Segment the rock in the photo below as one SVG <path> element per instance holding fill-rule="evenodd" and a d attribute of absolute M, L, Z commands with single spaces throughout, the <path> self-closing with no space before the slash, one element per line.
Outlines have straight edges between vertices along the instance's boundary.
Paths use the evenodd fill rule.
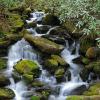
<path fill-rule="evenodd" d="M 49 35 L 44 35 L 41 37 L 45 38 L 49 39 L 49 40 L 54 42 L 58 44 L 64 45 L 65 43 L 65 39 L 62 37 L 60 37 L 56 35 L 51 35 L 47 34 Z"/>
<path fill-rule="evenodd" d="M 7 66 L 7 60 L 6 60 L 2 58 L 0 58 L 0 70 L 5 69 Z"/>
<path fill-rule="evenodd" d="M 48 25 L 44 25 L 42 26 L 36 27 L 36 32 L 39 34 L 44 34 L 48 32 L 51 27 Z"/>
<path fill-rule="evenodd" d="M 14 92 L 10 89 L 6 88 L 0 88 L 0 100 L 10 100 L 14 98 L 15 96 Z"/>
<path fill-rule="evenodd" d="M 60 21 L 57 16 L 55 16 L 51 14 L 47 14 L 43 19 L 43 22 L 41 22 L 45 25 L 49 25 L 54 26 L 60 25 Z"/>
<path fill-rule="evenodd" d="M 29 60 L 23 60 L 19 62 L 14 66 L 14 69 L 19 73 L 23 75 L 27 74 L 25 75 L 29 74 L 28 75 L 33 75 L 33 78 L 35 78 L 39 76 L 40 72 L 39 67 L 36 62 Z M 29 76 L 29 77 L 30 77 L 31 76 Z M 27 78 L 28 78 L 28 77 L 27 76 Z"/>
<path fill-rule="evenodd" d="M 88 36 L 84 37 L 80 39 L 80 53 L 85 54 L 86 54 L 86 52 L 90 47 L 95 46 L 96 41 L 94 40 L 96 39 L 93 39 Z M 85 41 L 84 42 L 84 40 L 85 40 Z"/>
<path fill-rule="evenodd" d="M 47 59 L 45 62 L 46 69 L 47 67 L 49 70 L 54 72 L 58 67 L 58 62 L 56 60 L 52 59 Z"/>
<path fill-rule="evenodd" d="M 80 77 L 81 77 L 83 81 L 87 81 L 89 76 L 90 71 L 87 69 L 85 68 L 84 67 L 80 73 Z"/>
<path fill-rule="evenodd" d="M 71 80 L 71 73 L 68 69 L 65 73 L 65 79 L 66 77 L 68 82 L 69 81 Z"/>
<path fill-rule="evenodd" d="M 80 56 L 72 60 L 74 62 L 72 63 L 77 63 L 78 64 L 82 63 L 82 56 Z"/>
<path fill-rule="evenodd" d="M 30 23 L 28 23 L 28 28 L 35 28 L 37 25 L 38 24 L 34 21 Z"/>
<path fill-rule="evenodd" d="M 100 97 L 100 83 L 96 83 L 92 85 L 91 85 L 88 90 L 83 93 L 83 95 L 88 96 L 99 95 Z"/>
<path fill-rule="evenodd" d="M 10 31 L 14 32 L 17 32 L 23 28 L 24 24 L 23 20 L 22 20 L 20 15 L 18 14 L 11 14 L 11 12 L 8 16 L 8 20 L 9 20 L 11 26 L 9 26 L 13 29 Z"/>
<path fill-rule="evenodd" d="M 43 87 L 45 84 L 42 82 L 37 80 L 33 82 L 32 81 L 32 86 L 35 87 Z"/>
<path fill-rule="evenodd" d="M 60 66 L 65 66 L 66 67 L 67 66 L 68 68 L 69 65 L 64 59 L 57 55 L 51 55 L 51 59 L 53 59 L 57 61 Z"/>
<path fill-rule="evenodd" d="M 55 27 L 57 28 L 52 29 L 49 34 L 52 35 L 54 35 L 65 38 L 66 39 L 71 39 L 71 37 L 67 31 L 67 30 L 64 29 L 60 27 Z"/>
<path fill-rule="evenodd" d="M 98 49 L 95 47 L 91 47 L 87 49 L 89 50 L 86 51 L 86 56 L 91 59 L 92 58 L 96 58 L 98 56 L 99 58 L 100 56 L 99 52 L 100 54 L 100 49 L 98 47 Z M 98 55 L 97 55 L 97 54 L 98 54 Z"/>
<path fill-rule="evenodd" d="M 3 75 L 0 74 L 0 87 L 2 87 L 10 84 L 10 82 L 8 78 Z"/>
<path fill-rule="evenodd" d="M 81 96 L 75 95 L 77 96 L 68 96 L 66 100 L 100 100 L 100 96 Z"/>
<path fill-rule="evenodd" d="M 86 68 L 91 71 L 92 71 L 96 74 L 99 74 L 100 76 L 100 61 L 95 61 L 86 66 L 84 67 Z"/>
<path fill-rule="evenodd" d="M 63 68 L 59 68 L 61 69 L 57 69 L 55 72 L 55 76 L 58 82 L 61 82 L 64 78 L 64 74 L 65 72 Z"/>
<path fill-rule="evenodd" d="M 31 83 L 33 80 L 33 75 L 28 74 L 24 74 L 23 77 L 24 78 L 26 82 Z"/>
<path fill-rule="evenodd" d="M 67 19 L 65 23 L 63 23 L 63 25 L 70 34 L 72 38 L 77 39 L 78 39 L 84 34 L 81 33 L 81 29 L 78 29 L 74 23 L 74 21 L 68 19 L 68 21 Z"/>
<path fill-rule="evenodd" d="M 32 95 L 31 100 L 40 100 L 40 97 L 38 96 L 33 96 Z"/>
<path fill-rule="evenodd" d="M 88 65 L 90 63 L 90 59 L 89 59 L 85 57 L 82 58 L 82 63 L 86 65 Z"/>
<path fill-rule="evenodd" d="M 36 37 L 38 36 L 32 37 L 32 36 L 27 34 L 27 35 L 24 36 L 25 39 L 34 46 L 35 46 L 41 51 L 45 53 L 52 54 L 61 52 L 64 48 L 62 45 L 59 45 L 47 39 L 40 37 Z"/>

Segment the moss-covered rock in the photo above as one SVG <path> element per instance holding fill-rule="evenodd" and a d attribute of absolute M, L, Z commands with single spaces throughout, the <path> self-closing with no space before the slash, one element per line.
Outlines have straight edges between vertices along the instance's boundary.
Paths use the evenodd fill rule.
<path fill-rule="evenodd" d="M 55 71 L 58 67 L 58 62 L 56 60 L 52 59 L 47 59 L 45 62 L 46 69 L 47 68 L 51 70 L 51 71 Z"/>
<path fill-rule="evenodd" d="M 95 47 L 91 47 L 87 49 L 89 50 L 86 51 L 86 56 L 91 59 L 92 58 L 100 58 L 100 48 Z"/>
<path fill-rule="evenodd" d="M 86 52 L 90 47 L 95 46 L 95 39 L 93 39 L 88 36 L 84 36 L 84 37 L 80 39 L 80 51 L 82 54 L 86 54 Z M 85 41 L 84 42 L 84 40 L 85 40 Z"/>
<path fill-rule="evenodd" d="M 52 54 L 61 52 L 64 48 L 62 45 L 59 45 L 47 39 L 40 37 L 36 37 L 38 36 L 32 37 L 32 36 L 27 34 L 27 35 L 24 36 L 26 40 L 34 46 L 35 46 L 41 51 L 45 53 L 47 53 Z"/>
<path fill-rule="evenodd" d="M 87 68 L 87 69 L 92 71 L 96 74 L 99 74 L 100 76 L 100 61 L 95 61 L 86 66 L 84 67 Z"/>
<path fill-rule="evenodd" d="M 7 60 L 2 58 L 0 58 L 0 70 L 5 69 L 7 66 Z"/>
<path fill-rule="evenodd" d="M 14 92 L 10 89 L 6 88 L 0 88 L 0 100 L 10 100 L 14 98 L 15 96 Z"/>
<path fill-rule="evenodd" d="M 10 84 L 10 82 L 8 78 L 3 75 L 0 74 L 0 87 L 2 87 Z"/>
<path fill-rule="evenodd" d="M 23 76 L 27 83 L 28 82 L 29 83 L 33 81 L 33 75 L 28 74 L 24 74 Z"/>
<path fill-rule="evenodd" d="M 83 95 L 88 96 L 96 95 L 100 95 L 100 83 L 96 83 L 91 86 L 90 87 L 88 90 L 83 93 Z"/>
<path fill-rule="evenodd" d="M 60 56 L 56 55 L 51 55 L 51 58 L 57 61 L 60 66 L 68 66 L 67 62 L 62 58 Z"/>
<path fill-rule="evenodd" d="M 58 82 L 62 82 L 60 81 L 64 79 L 64 76 L 65 70 L 62 68 L 59 69 L 55 71 L 55 76 Z"/>
<path fill-rule="evenodd" d="M 42 87 L 46 84 L 40 81 L 36 80 L 37 81 L 32 82 L 32 86 L 35 87 Z"/>
<path fill-rule="evenodd" d="M 32 95 L 31 100 L 40 100 L 40 97 L 38 96 L 33 96 Z"/>
<path fill-rule="evenodd" d="M 82 58 L 82 63 L 86 65 L 88 65 L 90 63 L 90 59 L 89 59 L 85 57 Z"/>
<path fill-rule="evenodd" d="M 45 16 L 43 20 L 43 24 L 48 25 L 50 25 L 55 26 L 60 25 L 60 21 L 57 16 L 51 15 L 53 14 L 49 14 Z"/>
<path fill-rule="evenodd" d="M 35 78 L 39 76 L 39 71 L 40 73 L 39 68 L 39 67 L 36 62 L 29 60 L 23 60 L 19 62 L 14 66 L 14 67 L 17 72 L 23 75 L 26 75 L 27 77 L 27 73 L 29 75 L 34 75 L 33 76 L 33 78 Z M 30 76 L 26 78 L 32 79 L 30 77 Z M 31 76 L 31 77 L 32 77 L 32 76 Z"/>
<path fill-rule="evenodd" d="M 68 96 L 66 100 L 100 100 L 100 96 L 79 96 L 75 95 L 77 96 Z"/>
<path fill-rule="evenodd" d="M 16 14 L 11 14 L 11 12 L 8 16 L 9 24 L 10 22 L 10 27 L 12 28 L 12 32 L 16 32 L 21 29 L 22 29 L 22 28 L 24 24 L 23 20 L 22 20 L 20 15 Z"/>

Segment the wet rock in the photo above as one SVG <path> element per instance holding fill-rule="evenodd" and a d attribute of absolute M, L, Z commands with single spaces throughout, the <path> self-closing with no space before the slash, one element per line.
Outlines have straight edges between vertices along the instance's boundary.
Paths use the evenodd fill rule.
<path fill-rule="evenodd" d="M 0 58 L 0 70 L 5 69 L 7 66 L 7 60 L 2 58 Z"/>
<path fill-rule="evenodd" d="M 30 100 L 41 100 L 39 96 L 32 96 Z"/>
<path fill-rule="evenodd" d="M 51 15 L 53 14 L 49 14 L 47 15 L 43 18 L 43 22 L 41 22 L 45 25 L 49 25 L 54 26 L 60 25 L 60 21 L 57 16 Z"/>
<path fill-rule="evenodd" d="M 91 85 L 88 90 L 83 93 L 83 95 L 87 96 L 100 95 L 100 83 L 96 83 L 92 85 Z"/>
<path fill-rule="evenodd" d="M 23 28 L 24 24 L 23 20 L 22 20 L 20 15 L 18 14 L 11 14 L 11 12 L 8 16 L 8 19 L 10 22 L 11 27 L 10 25 L 11 29 L 12 27 L 12 32 L 17 32 Z"/>
<path fill-rule="evenodd" d="M 23 77 L 27 83 L 31 83 L 33 80 L 33 75 L 27 74 L 23 74 Z"/>
<path fill-rule="evenodd" d="M 0 87 L 2 87 L 10 84 L 10 83 L 9 79 L 5 76 L 1 74 L 0 75 Z"/>
<path fill-rule="evenodd" d="M 27 75 L 25 76 L 29 75 L 29 77 L 26 77 L 30 79 L 30 75 L 33 75 L 33 78 L 39 77 L 40 72 L 39 67 L 36 62 L 29 60 L 23 60 L 19 62 L 14 66 L 14 69 L 19 73 L 23 75 Z"/>
<path fill-rule="evenodd" d="M 28 28 L 35 28 L 37 25 L 38 24 L 34 21 L 30 23 L 28 23 Z"/>
<path fill-rule="evenodd" d="M 65 77 L 67 80 L 68 81 L 72 80 L 71 79 L 71 73 L 68 69 L 65 73 Z"/>
<path fill-rule="evenodd" d="M 60 37 L 62 37 L 66 39 L 71 39 L 71 37 L 67 31 L 67 30 L 64 29 L 60 27 L 55 27 L 57 28 L 52 29 L 49 34 L 52 35 L 56 35 Z"/>
<path fill-rule="evenodd" d="M 84 67 L 80 73 L 80 76 L 84 82 L 85 81 L 88 80 L 89 75 L 90 71 L 87 69 L 85 68 Z"/>
<path fill-rule="evenodd" d="M 64 48 L 62 45 L 59 45 L 47 39 L 40 37 L 36 37 L 38 36 L 32 37 L 32 36 L 27 34 L 27 35 L 24 36 L 26 40 L 34 46 L 35 46 L 41 51 L 45 53 L 52 54 L 61 52 Z"/>
<path fill-rule="evenodd" d="M 52 28 L 48 25 L 44 25 L 36 28 L 36 32 L 39 34 L 44 34 L 50 30 L 48 29 Z"/>
<path fill-rule="evenodd" d="M 68 95 L 67 100 L 100 100 L 100 96 L 79 96 L 75 95 L 77 96 L 69 96 Z"/>
<path fill-rule="evenodd" d="M 92 58 L 100 57 L 100 56 L 99 52 L 100 54 L 100 49 L 95 47 L 91 47 L 87 49 L 89 50 L 86 51 L 86 56 L 91 59 Z"/>
<path fill-rule="evenodd" d="M 99 74 L 100 76 L 100 61 L 96 61 L 92 62 L 88 65 L 84 67 L 86 68 L 91 71 L 92 71 L 96 74 Z"/>
<path fill-rule="evenodd" d="M 85 57 L 82 58 L 82 63 L 86 65 L 88 65 L 90 63 L 90 59 L 89 59 Z"/>
<path fill-rule="evenodd" d="M 90 47 L 95 46 L 95 41 L 96 43 L 95 39 L 92 39 L 88 36 L 81 38 L 80 41 L 80 51 L 82 54 L 86 54 L 86 52 Z M 84 40 L 85 40 L 85 41 L 84 42 Z"/>
<path fill-rule="evenodd" d="M 65 43 L 65 39 L 62 37 L 60 37 L 56 35 L 43 35 L 42 37 L 46 38 L 58 44 L 64 45 Z"/>
<path fill-rule="evenodd" d="M 58 69 L 55 71 L 55 76 L 58 82 L 61 82 L 64 78 L 64 76 L 65 70 L 62 68 Z"/>
<path fill-rule="evenodd" d="M 32 82 L 32 86 L 35 87 L 43 87 L 45 84 L 43 82 L 39 81 L 35 80 L 37 81 Z"/>
<path fill-rule="evenodd" d="M 82 63 L 82 56 L 80 56 L 72 60 L 73 62 L 74 63 L 78 63 L 76 64 Z"/>
<path fill-rule="evenodd" d="M 14 98 L 15 96 L 14 92 L 10 89 L 6 88 L 0 88 L 0 100 L 10 100 Z"/>
<path fill-rule="evenodd" d="M 51 55 L 51 59 L 53 59 L 57 61 L 58 63 L 58 65 L 63 66 L 67 66 L 68 68 L 69 64 L 66 62 L 65 61 L 62 57 L 61 57 L 57 55 Z"/>

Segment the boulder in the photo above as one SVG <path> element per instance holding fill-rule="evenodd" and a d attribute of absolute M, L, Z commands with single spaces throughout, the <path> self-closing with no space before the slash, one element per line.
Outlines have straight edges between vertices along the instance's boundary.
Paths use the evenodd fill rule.
<path fill-rule="evenodd" d="M 10 84 L 10 83 L 9 79 L 5 76 L 1 74 L 0 75 L 0 87 L 2 87 Z"/>
<path fill-rule="evenodd" d="M 66 100 L 100 100 L 100 96 L 81 96 L 75 95 L 77 96 L 73 95 L 75 96 L 68 96 Z"/>
<path fill-rule="evenodd" d="M 38 96 L 32 96 L 30 100 L 40 100 L 40 97 Z"/>
<path fill-rule="evenodd" d="M 57 16 L 55 16 L 51 14 L 47 14 L 43 19 L 43 22 L 41 22 L 45 25 L 49 25 L 54 26 L 60 25 L 60 21 Z"/>
<path fill-rule="evenodd" d="M 86 52 L 86 56 L 91 59 L 92 58 L 100 57 L 100 49 L 98 47 L 98 49 L 95 47 L 91 47 L 89 48 L 88 48 Z"/>
<path fill-rule="evenodd" d="M 7 60 L 2 58 L 0 58 L 0 70 L 5 69 L 7 66 Z"/>
<path fill-rule="evenodd" d="M 100 83 L 94 83 L 96 84 L 92 84 L 87 91 L 86 91 L 82 94 L 86 96 L 91 96 L 96 95 L 100 96 Z"/>
<path fill-rule="evenodd" d="M 26 39 L 30 44 L 31 42 L 31 45 L 35 46 L 41 51 L 45 53 L 51 54 L 58 53 L 59 53 L 65 48 L 61 45 L 59 45 L 47 39 L 40 37 L 34 36 L 36 37 L 32 37 L 32 35 L 28 35 L 28 34 L 23 37 Z"/>
<path fill-rule="evenodd" d="M 0 100 L 12 100 L 15 96 L 14 92 L 10 89 L 8 88 L 0 88 Z"/>
<path fill-rule="evenodd" d="M 38 77 L 40 73 L 39 67 L 37 63 L 33 61 L 29 60 L 21 60 L 23 61 L 19 61 L 14 67 L 15 70 L 19 73 L 25 76 L 27 79 L 31 79 L 32 78 L 32 76 L 29 75 L 33 75 L 33 79 L 34 78 Z M 31 78 L 30 78 L 30 77 L 31 77 Z"/>

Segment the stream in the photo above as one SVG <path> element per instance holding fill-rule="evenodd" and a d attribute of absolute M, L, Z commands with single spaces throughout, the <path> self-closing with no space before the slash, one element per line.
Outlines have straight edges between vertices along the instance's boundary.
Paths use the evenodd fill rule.
<path fill-rule="evenodd" d="M 24 37 L 23 39 L 19 41 L 10 47 L 8 54 L 8 67 L 6 71 L 5 72 L 8 77 L 9 77 L 11 84 L 8 86 L 6 86 L 10 88 L 15 92 L 16 98 L 15 96 L 14 100 L 30 100 L 30 96 L 32 92 L 33 90 L 34 92 L 34 88 L 33 88 L 29 90 L 27 86 L 23 80 L 22 78 L 19 82 L 15 82 L 13 77 L 12 76 L 13 70 L 13 66 L 19 61 L 23 59 L 35 60 L 38 64 L 40 68 L 41 72 L 41 74 L 39 78 L 37 79 L 49 85 L 51 88 L 58 87 L 59 87 L 60 85 L 59 94 L 55 95 L 56 94 L 51 94 L 48 99 L 49 100 L 66 100 L 66 98 L 68 95 L 72 95 L 76 93 L 75 92 L 74 90 L 79 87 L 82 86 L 88 87 L 88 85 L 87 83 L 82 81 L 79 74 L 81 70 L 80 65 L 73 63 L 72 60 L 80 56 L 79 53 L 79 43 L 75 42 L 71 45 L 70 46 L 67 40 L 66 43 L 64 50 L 61 52 L 61 56 L 70 66 L 69 70 L 71 73 L 71 79 L 69 82 L 66 77 L 66 81 L 61 83 L 57 83 L 56 78 L 54 76 L 50 75 L 48 71 L 43 69 L 42 65 L 40 65 L 39 60 L 40 59 L 41 59 L 40 55 L 37 53 L 36 53 L 34 48 L 32 48 L 28 42 L 24 40 Z M 32 17 L 28 20 L 26 20 L 27 25 L 28 24 L 34 21 L 41 21 L 43 17 L 45 17 L 46 14 L 42 12 L 35 12 L 31 13 L 31 15 Z M 47 26 L 49 27 L 49 31 L 47 33 L 43 34 L 39 34 L 37 33 L 35 28 L 27 28 L 27 29 L 32 35 L 33 36 L 42 36 L 49 33 L 52 29 L 54 29 L 59 26 L 51 27 L 53 26 Z M 44 26 L 41 24 L 37 24 L 37 27 Z M 75 54 L 72 54 L 73 49 L 75 49 Z M 28 96 L 25 95 L 27 94 Z M 29 96 L 28 94 L 29 92 Z"/>

